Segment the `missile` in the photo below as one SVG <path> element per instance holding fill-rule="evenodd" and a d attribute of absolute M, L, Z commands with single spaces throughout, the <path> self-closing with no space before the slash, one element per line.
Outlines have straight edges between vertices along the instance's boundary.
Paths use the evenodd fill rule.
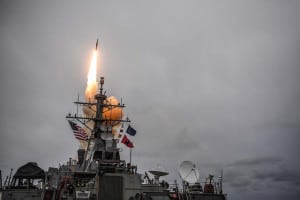
<path fill-rule="evenodd" d="M 98 44 L 98 40 L 97 38 L 96 45 L 96 49 L 97 51 Z"/>

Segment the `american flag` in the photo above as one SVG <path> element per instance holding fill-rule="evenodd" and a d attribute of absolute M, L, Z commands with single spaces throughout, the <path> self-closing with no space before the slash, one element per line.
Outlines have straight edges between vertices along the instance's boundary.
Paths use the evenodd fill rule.
<path fill-rule="evenodd" d="M 80 140 L 87 141 L 88 137 L 85 131 L 85 130 L 75 123 L 71 121 L 68 121 L 75 136 L 75 138 Z"/>

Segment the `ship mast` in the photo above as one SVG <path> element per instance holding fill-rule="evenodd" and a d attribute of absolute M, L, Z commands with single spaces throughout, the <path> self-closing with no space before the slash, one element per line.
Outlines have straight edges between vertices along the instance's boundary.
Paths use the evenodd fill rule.
<path fill-rule="evenodd" d="M 80 167 L 82 171 L 86 171 L 89 166 L 89 164 L 95 160 L 99 162 L 120 162 L 119 148 L 117 148 L 117 141 L 113 138 L 112 129 L 113 124 L 118 123 L 131 122 L 127 117 L 125 120 L 121 119 L 108 119 L 103 117 L 104 108 L 109 108 L 111 109 L 117 107 L 122 109 L 126 106 L 122 102 L 117 105 L 113 105 L 107 101 L 107 97 L 103 88 L 104 82 L 104 77 L 100 77 L 99 89 L 98 93 L 94 96 L 95 102 L 82 102 L 78 101 L 74 102 L 74 104 L 91 108 L 94 106 L 96 107 L 96 116 L 79 116 L 75 114 L 73 115 L 70 114 L 65 117 L 69 120 L 76 120 L 90 130 L 91 130 L 91 134 L 88 140 L 88 144 L 85 153 L 83 163 Z M 87 123 L 92 120 L 94 124 L 93 128 L 89 127 Z"/>
<path fill-rule="evenodd" d="M 94 137 L 96 138 L 100 138 L 99 142 L 100 141 L 102 143 L 104 142 L 105 144 L 105 141 L 101 139 L 101 134 L 102 134 L 104 130 L 101 129 L 101 126 L 103 122 L 102 114 L 103 114 L 104 101 L 107 98 L 105 94 L 103 93 L 104 77 L 100 77 L 100 86 L 99 93 L 95 95 L 94 99 L 95 98 L 97 102 L 96 107 L 97 108 L 96 113 L 96 117 L 94 120 Z"/>

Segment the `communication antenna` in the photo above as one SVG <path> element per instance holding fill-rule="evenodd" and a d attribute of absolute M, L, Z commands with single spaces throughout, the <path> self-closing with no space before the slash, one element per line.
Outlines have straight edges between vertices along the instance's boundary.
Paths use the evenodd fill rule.
<path fill-rule="evenodd" d="M 160 171 L 150 170 L 149 172 L 154 175 L 154 182 L 155 184 L 159 184 L 159 179 L 161 176 L 165 176 L 169 174 L 168 172 L 164 172 Z"/>
<path fill-rule="evenodd" d="M 155 184 L 159 184 L 159 179 L 161 176 L 165 176 L 169 174 L 169 173 L 164 170 L 162 166 L 158 165 L 156 169 L 150 170 L 149 171 L 153 176 L 154 174 L 154 182 Z"/>
<path fill-rule="evenodd" d="M 8 181 L 8 186 L 10 186 L 11 182 L 11 178 L 13 170 L 13 168 L 11 168 L 11 169 Z"/>
<path fill-rule="evenodd" d="M 199 171 L 194 163 L 190 161 L 184 161 L 180 164 L 179 171 L 180 177 L 186 182 L 190 184 L 193 184 L 197 182 L 199 178 Z"/>

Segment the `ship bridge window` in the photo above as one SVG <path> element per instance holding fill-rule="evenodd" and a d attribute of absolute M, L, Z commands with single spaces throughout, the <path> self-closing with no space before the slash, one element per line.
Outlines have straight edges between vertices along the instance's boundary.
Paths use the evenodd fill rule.
<path fill-rule="evenodd" d="M 105 155 L 105 159 L 108 160 L 112 160 L 113 158 L 113 152 L 107 152 L 106 150 Z"/>
<path fill-rule="evenodd" d="M 119 152 L 114 152 L 104 151 L 106 152 L 100 151 L 95 151 L 93 156 L 93 160 L 103 160 L 101 159 L 110 160 L 118 160 L 120 159 L 120 155 Z M 104 152 L 104 156 L 103 154 Z"/>
<path fill-rule="evenodd" d="M 93 160 L 97 160 L 102 159 L 102 151 L 95 151 L 93 156 Z"/>

